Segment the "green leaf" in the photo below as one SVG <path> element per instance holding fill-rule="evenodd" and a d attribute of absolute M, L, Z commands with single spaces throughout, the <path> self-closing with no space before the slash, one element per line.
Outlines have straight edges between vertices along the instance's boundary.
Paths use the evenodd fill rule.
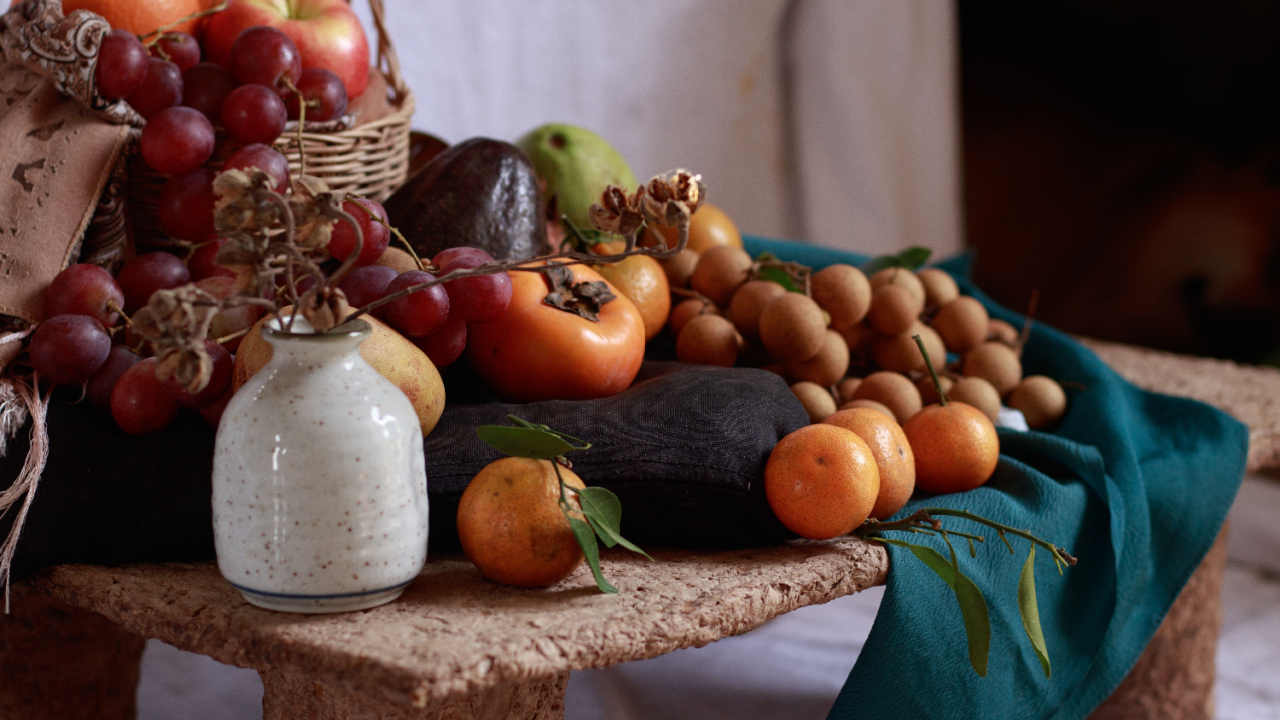
<path fill-rule="evenodd" d="M 1034 574 L 1035 545 L 1032 543 L 1029 555 L 1022 569 L 1018 589 L 1018 600 L 1023 626 L 1047 678 L 1051 678 L 1051 667 L 1039 617 Z"/>
<path fill-rule="evenodd" d="M 478 436 L 485 442 L 506 455 L 517 457 L 550 460 L 578 448 L 563 438 L 551 432 L 539 428 L 486 425 L 477 428 Z"/>
<path fill-rule="evenodd" d="M 583 551 L 585 557 L 600 590 L 606 593 L 618 593 L 617 589 L 604 578 L 600 566 L 599 551 L 596 540 L 596 536 L 591 527 L 585 522 L 577 518 L 569 517 L 569 521 L 576 540 Z"/>
<path fill-rule="evenodd" d="M 915 270 L 925 263 L 931 255 L 931 250 L 922 247 L 914 246 L 906 249 L 899 253 L 878 256 L 869 261 L 863 268 L 865 273 L 872 274 L 886 268 L 899 267 Z"/>
<path fill-rule="evenodd" d="M 759 270 L 759 275 L 760 279 L 774 282 L 780 285 L 790 292 L 803 292 L 790 275 L 780 268 L 772 267 L 764 267 Z"/>
<path fill-rule="evenodd" d="M 991 631 L 987 604 L 979 588 L 966 576 L 957 570 L 955 578 L 955 592 L 964 621 L 968 644 L 970 662 L 979 677 L 985 677 L 987 673 Z"/>
<path fill-rule="evenodd" d="M 621 512 L 621 503 L 615 494 L 606 488 L 596 487 L 588 487 L 578 491 L 578 496 L 582 510 L 594 530 L 607 547 L 618 545 L 652 560 L 651 556 L 634 544 L 623 537 L 620 532 Z"/>
<path fill-rule="evenodd" d="M 954 579 L 955 571 L 951 564 L 934 548 L 922 545 L 914 544 L 899 540 L 884 538 L 872 538 L 886 543 L 907 548 L 930 569 L 934 571 L 948 586 L 954 589 Z"/>

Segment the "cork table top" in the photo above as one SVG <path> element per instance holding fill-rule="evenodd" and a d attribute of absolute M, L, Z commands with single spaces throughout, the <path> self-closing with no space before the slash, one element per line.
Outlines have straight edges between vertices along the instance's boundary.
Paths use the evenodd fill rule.
<path fill-rule="evenodd" d="M 57 598 L 104 615 L 136 633 L 231 664 L 262 670 L 286 670 L 397 704 L 417 707 L 507 684 L 544 680 L 566 670 L 604 666 L 651 657 L 741 633 L 800 606 L 821 603 L 883 583 L 888 571 L 888 555 L 875 543 L 848 539 L 723 552 L 652 551 L 655 563 L 622 551 L 604 553 L 604 573 L 621 590 L 617 596 L 600 594 L 585 567 L 551 588 L 533 590 L 508 587 L 485 580 L 464 557 L 434 557 L 399 601 L 367 611 L 319 617 L 277 613 L 250 606 L 222 579 L 213 563 L 147 564 L 118 567 L 67 565 L 47 569 L 32 581 Z M 1175 355 L 1094 341 L 1085 343 L 1121 374 L 1144 388 L 1201 399 L 1233 414 L 1251 428 L 1250 471 L 1280 467 L 1280 371 Z"/>

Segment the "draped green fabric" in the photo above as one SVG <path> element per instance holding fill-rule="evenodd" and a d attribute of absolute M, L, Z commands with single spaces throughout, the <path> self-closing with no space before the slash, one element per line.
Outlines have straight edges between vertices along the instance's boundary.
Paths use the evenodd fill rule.
<path fill-rule="evenodd" d="M 1039 612 L 1054 674 L 1047 679 L 1022 627 L 1017 598 L 1017 581 L 1028 552 L 1028 542 L 1013 537 L 1014 557 L 991 531 L 961 519 L 945 518 L 946 527 L 987 535 L 975 559 L 962 549 L 959 567 L 982 591 L 989 607 L 992 633 L 988 676 L 979 678 L 969 664 L 962 618 L 955 597 L 943 581 L 903 548 L 890 547 L 891 566 L 884 598 L 869 638 L 831 712 L 829 718 L 1050 718 L 1064 720 L 1085 717 L 1115 689 L 1141 654 L 1169 608 L 1215 539 L 1243 478 L 1248 442 L 1247 428 L 1224 413 L 1199 402 L 1143 391 L 1131 385 L 1068 335 L 1036 323 L 1023 355 L 1024 374 L 1044 374 L 1068 383 L 1068 415 L 1052 433 L 1000 430 L 1001 458 L 994 476 L 985 486 L 966 493 L 914 499 L 900 514 L 925 506 L 960 508 L 1032 532 L 1071 551 L 1081 562 L 1060 576 L 1045 550 L 1038 551 L 1035 573 Z M 817 268 L 837 262 L 862 263 L 866 256 L 782 241 L 749 238 L 746 246 L 753 255 L 764 251 Z M 983 302 L 992 315 L 1021 327 L 1022 317 L 993 303 L 966 279 L 964 257 L 942 265 L 956 276 L 962 290 Z M 916 534 L 911 541 L 932 544 L 946 555 L 942 542 Z"/>

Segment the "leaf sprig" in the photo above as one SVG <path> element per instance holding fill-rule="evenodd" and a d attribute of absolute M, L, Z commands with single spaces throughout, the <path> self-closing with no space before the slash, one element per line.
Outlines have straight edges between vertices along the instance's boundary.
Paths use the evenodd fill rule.
<path fill-rule="evenodd" d="M 1048 550 L 1060 574 L 1065 566 L 1076 565 L 1077 559 L 1065 550 L 1030 533 L 966 511 L 943 508 L 924 508 L 903 519 L 891 522 L 868 520 L 854 533 L 873 541 L 905 548 L 942 579 L 955 594 L 965 626 L 970 663 L 979 676 L 985 677 L 987 673 L 991 633 L 988 607 L 980 589 L 960 569 L 951 537 L 960 537 L 967 540 L 971 557 L 976 557 L 976 543 L 983 543 L 986 537 L 943 528 L 935 516 L 957 517 L 979 523 L 994 529 L 1011 554 L 1016 553 L 1007 536 L 1012 535 L 1031 541 L 1030 552 L 1022 568 L 1017 590 L 1020 613 L 1024 630 L 1040 662 L 1046 678 L 1051 677 L 1051 665 L 1039 617 L 1034 574 L 1034 562 L 1037 544 Z M 949 560 L 933 547 L 878 536 L 888 530 L 941 536 L 949 552 Z"/>
<path fill-rule="evenodd" d="M 862 268 L 865 273 L 869 275 L 886 268 L 898 267 L 915 270 L 927 262 L 932 253 L 930 249 L 918 246 L 912 246 L 896 254 L 888 254 L 874 257 Z"/>
<path fill-rule="evenodd" d="M 560 493 L 559 504 L 582 551 L 599 589 L 607 593 L 618 593 L 617 588 L 607 581 L 601 570 L 598 540 L 608 548 L 620 546 L 653 560 L 647 553 L 620 534 L 621 502 L 612 491 L 601 487 L 574 488 L 565 483 L 560 467 L 572 467 L 565 455 L 569 452 L 591 449 L 592 443 L 512 415 L 507 415 L 514 426 L 487 425 L 476 428 L 480 438 L 500 452 L 510 456 L 550 461 L 556 474 Z M 577 498 L 578 508 L 573 507 L 569 499 L 571 494 Z"/>

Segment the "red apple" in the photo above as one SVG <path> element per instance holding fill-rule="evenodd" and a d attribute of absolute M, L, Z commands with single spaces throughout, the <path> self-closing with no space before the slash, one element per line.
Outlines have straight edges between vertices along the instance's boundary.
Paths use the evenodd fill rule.
<path fill-rule="evenodd" d="M 261 25 L 274 27 L 285 33 L 294 43 L 300 52 L 304 69 L 316 67 L 327 69 L 335 73 L 343 83 L 350 98 L 354 98 L 365 90 L 370 61 L 367 37 L 358 18 L 346 0 L 231 0 L 227 9 L 213 15 L 209 20 L 204 33 L 204 54 L 207 59 L 226 67 L 235 38 L 246 28 Z"/>

